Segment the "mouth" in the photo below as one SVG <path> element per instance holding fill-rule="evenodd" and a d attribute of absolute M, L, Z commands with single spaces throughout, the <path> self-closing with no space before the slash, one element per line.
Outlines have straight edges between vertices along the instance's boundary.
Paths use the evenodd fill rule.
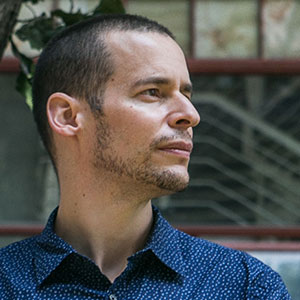
<path fill-rule="evenodd" d="M 169 143 L 158 148 L 159 150 L 164 152 L 168 154 L 175 155 L 186 158 L 189 158 L 192 151 L 193 145 L 192 143 L 183 142 L 179 141 L 181 142 L 175 142 Z"/>

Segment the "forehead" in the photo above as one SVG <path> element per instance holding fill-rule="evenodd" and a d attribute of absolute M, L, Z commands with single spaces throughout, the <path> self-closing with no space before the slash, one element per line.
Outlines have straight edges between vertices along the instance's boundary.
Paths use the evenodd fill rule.
<path fill-rule="evenodd" d="M 161 76 L 178 81 L 189 82 L 189 75 L 184 55 L 181 49 L 173 39 L 166 35 L 154 32 L 125 31 L 127 32 L 112 32 L 107 35 L 107 45 L 112 56 L 114 64 L 114 74 L 117 75 L 122 73 L 126 75 L 127 79 L 133 78 L 138 80 L 142 77 L 157 76 Z"/>

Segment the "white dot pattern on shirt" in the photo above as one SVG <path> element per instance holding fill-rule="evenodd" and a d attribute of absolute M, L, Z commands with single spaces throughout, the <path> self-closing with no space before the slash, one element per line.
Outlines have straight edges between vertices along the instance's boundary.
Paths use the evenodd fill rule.
<path fill-rule="evenodd" d="M 69 245 L 54 234 L 53 227 L 56 211 L 52 214 L 44 231 L 41 235 L 13 244 L 0 250 L 0 299 L 68 300 L 67 299 L 145 300 L 155 299 L 164 300 L 176 299 L 189 300 L 238 300 L 242 299 L 291 300 L 278 274 L 257 260 L 244 253 L 226 248 L 201 239 L 191 237 L 172 228 L 154 208 L 155 221 L 153 229 L 145 249 L 129 258 L 126 270 L 111 284 L 92 261 L 80 255 Z"/>

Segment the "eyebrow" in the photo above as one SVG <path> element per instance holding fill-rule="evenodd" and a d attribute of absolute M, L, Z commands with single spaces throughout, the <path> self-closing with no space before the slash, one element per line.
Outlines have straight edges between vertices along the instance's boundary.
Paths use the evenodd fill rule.
<path fill-rule="evenodd" d="M 140 86 L 151 84 L 162 85 L 167 85 L 171 83 L 172 82 L 168 79 L 163 77 L 151 77 L 143 79 L 142 79 L 135 82 L 132 86 L 132 88 L 136 88 Z M 192 84 L 190 83 L 184 83 L 181 88 L 180 90 L 185 92 L 192 93 Z"/>

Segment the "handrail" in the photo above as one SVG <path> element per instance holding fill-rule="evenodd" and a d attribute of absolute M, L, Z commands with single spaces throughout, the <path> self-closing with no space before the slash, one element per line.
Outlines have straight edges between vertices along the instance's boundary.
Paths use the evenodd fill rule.
<path fill-rule="evenodd" d="M 235 226 L 231 225 L 213 226 L 195 226 L 177 225 L 176 228 L 189 234 L 193 236 L 213 236 L 217 237 L 224 236 L 241 237 L 262 238 L 273 237 L 281 239 L 295 239 L 300 240 L 300 226 L 284 226 L 286 227 L 278 226 Z"/>
<path fill-rule="evenodd" d="M 281 198 L 277 196 L 274 192 L 268 190 L 264 187 L 259 185 L 253 181 L 247 178 L 240 173 L 238 173 L 228 168 L 217 161 L 211 158 L 207 157 L 194 157 L 193 160 L 194 164 L 203 164 L 208 165 L 229 177 L 232 178 L 244 186 L 250 189 L 255 192 L 258 189 L 260 189 L 260 193 L 266 197 L 270 198 L 274 202 L 281 206 L 281 207 L 285 209 L 295 216 L 300 217 L 300 210 L 294 206 L 290 204 L 292 203 L 282 202 Z"/>
<path fill-rule="evenodd" d="M 203 225 L 191 226 L 177 224 L 173 224 L 174 227 L 193 236 L 230 236 L 241 237 L 262 238 L 273 237 L 281 239 L 300 239 L 300 226 L 257 226 L 236 226 L 232 225 L 212 226 Z M 30 236 L 35 235 L 41 233 L 44 227 L 43 225 L 34 225 L 20 224 L 18 225 L 0 225 L 0 236 Z"/>
<path fill-rule="evenodd" d="M 300 143 L 291 137 L 288 136 L 280 130 L 271 125 L 264 121 L 256 117 L 252 114 L 245 111 L 237 105 L 233 103 L 223 96 L 211 93 L 202 93 L 196 92 L 193 96 L 194 103 L 212 103 L 221 108 L 228 113 L 234 116 L 238 119 L 247 124 L 248 126 L 258 130 L 263 133 L 270 138 L 274 140 L 279 144 L 287 148 L 292 152 L 299 156 L 300 156 Z"/>
<path fill-rule="evenodd" d="M 188 58 L 187 60 L 190 72 L 194 75 L 201 74 L 207 75 L 210 74 L 232 74 L 245 75 L 254 74 L 267 75 L 265 74 L 280 75 L 284 74 L 293 75 L 300 75 L 300 60 L 296 58 L 296 59 L 257 59 L 258 58 L 244 59 L 237 58 L 229 59 L 216 59 L 206 58 L 200 59 Z M 19 72 L 19 61 L 14 57 L 9 57 L 5 56 L 0 63 L 0 72 Z"/>
<path fill-rule="evenodd" d="M 269 163 L 267 168 L 262 166 L 262 164 L 250 159 L 246 156 L 241 155 L 240 153 L 226 144 L 219 141 L 214 138 L 205 136 L 206 137 L 201 137 L 201 139 L 195 136 L 194 141 L 197 143 L 203 143 L 208 144 L 217 148 L 224 152 L 228 155 L 245 164 L 249 166 L 257 172 L 262 175 L 272 180 L 285 189 L 290 193 L 291 193 L 296 197 L 300 197 L 300 190 L 296 184 L 291 184 L 289 180 L 281 176 L 276 175 L 275 167 L 270 164 Z M 224 126 L 223 128 L 220 127 L 221 130 L 224 130 Z M 197 156 L 193 156 L 191 162 L 195 157 Z M 264 162 L 264 165 L 267 165 L 267 162 Z M 295 172 L 293 173 L 299 174 L 299 172 Z M 293 169 L 288 171 L 293 172 Z"/>
<path fill-rule="evenodd" d="M 262 155 L 267 157 L 271 159 L 281 166 L 282 167 L 289 170 L 289 171 L 300 175 L 300 170 L 292 164 L 285 158 L 267 149 L 262 147 L 261 145 L 259 146 L 254 145 L 254 146 L 246 140 L 242 142 L 246 145 L 252 146 L 253 148 L 254 149 Z M 205 122 L 214 127 L 224 132 L 234 138 L 240 141 L 240 136 L 239 132 L 235 129 L 229 126 L 225 123 L 207 114 L 202 122 Z M 198 136 L 194 136 L 194 140 L 197 141 Z"/>
<path fill-rule="evenodd" d="M 280 89 L 278 93 L 277 93 L 270 99 L 268 99 L 268 101 L 264 106 L 264 108 L 262 112 L 261 112 L 263 117 L 267 115 L 284 99 L 296 91 L 300 86 L 300 78 L 298 77 L 292 81 L 293 82 L 288 85 L 285 85 Z"/>
<path fill-rule="evenodd" d="M 217 243 L 229 248 L 232 248 L 237 250 L 246 251 L 264 251 L 281 252 L 285 251 L 292 252 L 299 252 L 300 250 L 300 242 L 266 242 L 246 241 L 248 242 L 240 241 L 214 241 Z"/>
<path fill-rule="evenodd" d="M 221 215 L 227 217 L 227 219 L 233 221 L 240 226 L 247 226 L 248 222 L 243 219 L 240 215 L 233 211 L 220 204 L 215 201 L 208 200 L 202 199 L 199 201 L 195 202 L 195 200 L 191 201 L 193 202 L 187 200 L 183 201 L 177 201 L 176 199 L 172 199 L 172 204 L 169 206 L 172 208 L 194 208 L 192 209 L 199 208 L 203 208 L 203 207 L 211 209 L 211 210 L 216 212 Z"/>
<path fill-rule="evenodd" d="M 268 237 L 283 238 L 295 238 L 300 239 L 300 228 L 298 227 L 277 228 L 263 227 L 230 226 L 174 226 L 179 230 L 193 236 L 200 237 L 208 236 L 210 240 L 223 246 L 243 251 L 271 251 L 275 252 L 286 251 L 291 252 L 300 251 L 300 241 L 256 241 L 251 240 L 243 241 L 236 240 L 232 241 L 222 239 L 222 241 L 215 239 L 218 237 L 232 236 L 245 238 L 246 237 L 251 238 L 255 237 L 262 238 Z M 20 226 L 0 226 L 0 236 L 18 236 L 29 237 L 40 233 L 44 227 L 40 226 L 30 226 L 26 225 Z"/>
<path fill-rule="evenodd" d="M 212 180 L 204 179 L 206 180 L 202 179 L 201 180 L 200 184 L 197 180 L 193 179 L 192 179 L 190 183 L 190 187 L 195 186 L 199 187 L 200 186 L 204 186 L 209 187 L 218 191 L 219 192 L 241 204 L 243 206 L 247 208 L 251 211 L 256 213 L 266 220 L 267 220 L 272 224 L 281 225 L 285 223 L 285 222 L 272 213 L 266 209 L 264 208 L 251 205 L 251 204 L 245 196 L 239 194 L 235 191 L 219 183 Z"/>
<path fill-rule="evenodd" d="M 29 225 L 23 224 L 25 225 L 0 225 L 0 236 L 31 236 L 36 235 L 42 232 L 44 226 L 40 225 Z"/>
<path fill-rule="evenodd" d="M 292 75 L 290 74 L 296 75 L 300 74 L 300 60 L 296 58 L 295 59 L 285 58 L 284 59 L 278 58 L 271 59 L 249 58 L 235 58 L 231 59 L 221 58 L 209 59 L 205 58 L 199 59 L 188 58 L 187 60 L 190 72 L 193 74 L 205 74 L 203 75 L 212 74 L 229 74 L 231 75 L 236 74 L 241 75 L 257 74 L 264 75 L 269 74 L 276 75 L 287 74 Z"/>

